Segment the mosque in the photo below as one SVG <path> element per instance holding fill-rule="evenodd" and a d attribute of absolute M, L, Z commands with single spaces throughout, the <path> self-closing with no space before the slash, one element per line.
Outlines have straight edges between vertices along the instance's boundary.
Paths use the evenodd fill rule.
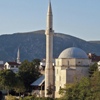
<path fill-rule="evenodd" d="M 46 61 L 45 72 L 44 76 L 41 77 L 30 85 L 34 86 L 37 85 L 42 86 L 43 83 L 45 87 L 44 86 L 44 90 L 45 91 L 41 90 L 40 91 L 40 96 L 50 97 L 54 98 L 58 98 L 60 97 L 59 92 L 60 88 L 64 88 L 65 84 L 69 83 L 73 83 L 76 77 L 79 81 L 82 77 L 87 76 L 88 76 L 88 70 L 91 63 L 91 61 L 88 57 L 86 53 L 81 49 L 76 47 L 72 47 L 68 48 L 61 52 L 61 53 L 58 58 L 55 59 L 55 64 L 53 67 L 53 37 L 54 33 L 53 26 L 53 17 L 51 3 L 50 1 L 49 3 L 47 15 L 47 25 L 45 33 L 46 37 Z M 49 89 L 51 89 L 51 94 L 48 93 Z M 44 92 L 44 94 L 42 93 Z"/>

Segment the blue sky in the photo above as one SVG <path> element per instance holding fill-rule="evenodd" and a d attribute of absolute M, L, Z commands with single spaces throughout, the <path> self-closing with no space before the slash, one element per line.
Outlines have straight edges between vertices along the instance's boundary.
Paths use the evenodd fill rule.
<path fill-rule="evenodd" d="M 100 0 L 51 0 L 52 4 L 53 13 L 54 25 L 53 24 L 55 32 L 58 32 L 68 34 L 86 40 L 100 40 Z M 38 30 L 45 29 L 46 27 L 46 16 L 48 4 L 48 0 L 0 0 L 0 34 L 10 34 L 18 32 L 25 32 Z"/>

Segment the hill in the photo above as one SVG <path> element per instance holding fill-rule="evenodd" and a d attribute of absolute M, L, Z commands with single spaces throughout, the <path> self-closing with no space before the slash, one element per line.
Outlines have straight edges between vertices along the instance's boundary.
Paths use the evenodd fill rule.
<path fill-rule="evenodd" d="M 1 35 L 0 38 L 0 60 L 9 61 L 14 61 L 16 58 L 18 48 L 20 48 L 20 52 L 21 58 L 22 61 L 26 59 L 31 60 L 35 59 L 33 58 L 38 58 L 40 59 L 45 58 L 45 32 L 44 30 L 40 30 L 40 31 L 29 32 L 23 33 L 17 33 L 5 35 Z M 95 53 L 99 55 L 100 55 L 100 51 L 99 53 L 100 48 L 100 44 L 93 42 L 89 42 L 72 36 L 60 33 L 55 33 L 54 36 L 54 58 L 57 58 L 61 52 L 65 49 L 69 47 L 76 46 L 74 47 L 78 47 L 82 49 L 86 52 L 88 53 L 90 52 Z"/>
<path fill-rule="evenodd" d="M 88 41 L 91 43 L 100 44 L 100 41 Z"/>

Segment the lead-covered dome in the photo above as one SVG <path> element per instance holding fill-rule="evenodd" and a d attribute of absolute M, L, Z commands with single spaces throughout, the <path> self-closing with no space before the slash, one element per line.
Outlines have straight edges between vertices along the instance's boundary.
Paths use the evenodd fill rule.
<path fill-rule="evenodd" d="M 63 51 L 61 53 L 58 58 L 61 58 L 59 59 L 64 58 L 81 58 L 79 59 L 83 58 L 81 59 L 87 59 L 88 57 L 86 53 L 81 49 L 76 47 L 72 47 L 67 49 L 66 49 Z"/>

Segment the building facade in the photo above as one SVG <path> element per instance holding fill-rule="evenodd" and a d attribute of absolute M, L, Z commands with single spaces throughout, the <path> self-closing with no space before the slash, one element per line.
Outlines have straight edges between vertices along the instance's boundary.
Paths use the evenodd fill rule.
<path fill-rule="evenodd" d="M 87 54 L 82 50 L 78 48 L 74 47 L 73 47 L 66 49 L 63 51 L 62 52 L 56 60 L 55 71 L 55 96 L 56 98 L 60 97 L 59 92 L 60 88 L 64 88 L 65 86 L 65 84 L 70 83 L 74 83 L 75 79 L 79 80 L 83 77 L 88 76 L 88 72 L 90 64 L 91 64 L 91 60 L 89 59 L 88 58 Z"/>
<path fill-rule="evenodd" d="M 12 72 L 17 73 L 19 70 L 19 66 L 21 65 L 16 62 L 6 62 L 4 65 L 4 69 L 8 69 L 14 71 Z"/>

